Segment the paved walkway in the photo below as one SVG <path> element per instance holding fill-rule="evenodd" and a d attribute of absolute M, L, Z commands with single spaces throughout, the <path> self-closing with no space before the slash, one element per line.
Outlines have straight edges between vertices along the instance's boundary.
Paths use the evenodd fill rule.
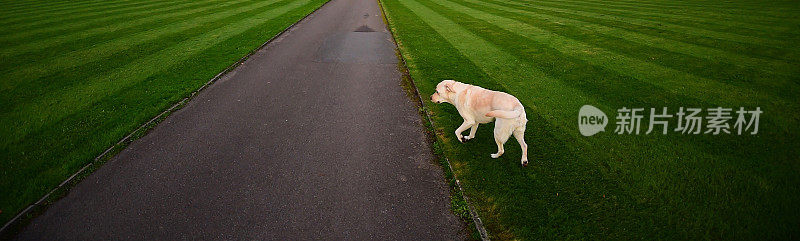
<path fill-rule="evenodd" d="M 116 239 L 158 240 L 191 239 L 328 239 L 369 239 L 438 240 L 463 239 L 463 225 L 449 210 L 449 194 L 440 168 L 433 163 L 415 107 L 402 90 L 391 38 L 382 20 L 376 0 L 333 0 L 213 85 L 83 181 L 24 229 L 17 239 L 99 240 Z"/>

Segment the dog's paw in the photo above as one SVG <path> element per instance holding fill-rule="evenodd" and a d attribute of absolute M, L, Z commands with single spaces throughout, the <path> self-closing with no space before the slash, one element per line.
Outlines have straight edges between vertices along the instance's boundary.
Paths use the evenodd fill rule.
<path fill-rule="evenodd" d="M 467 140 L 463 139 L 466 137 L 461 136 L 457 136 L 458 141 L 462 143 L 463 143 Z"/>
<path fill-rule="evenodd" d="M 528 163 L 528 160 L 522 160 L 522 165 L 523 167 L 527 167 Z"/>
<path fill-rule="evenodd" d="M 495 159 L 499 158 L 501 155 L 499 154 L 491 154 L 490 156 Z"/>
<path fill-rule="evenodd" d="M 468 136 L 464 136 L 463 138 L 463 142 L 467 142 L 473 139 Z"/>

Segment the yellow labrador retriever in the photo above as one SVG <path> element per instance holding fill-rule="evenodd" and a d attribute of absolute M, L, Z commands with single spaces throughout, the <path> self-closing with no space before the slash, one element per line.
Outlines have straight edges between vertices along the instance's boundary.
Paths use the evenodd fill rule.
<path fill-rule="evenodd" d="M 447 102 L 454 105 L 464 120 L 463 124 L 455 131 L 458 141 L 462 142 L 474 139 L 478 125 L 488 123 L 496 119 L 494 131 L 494 137 L 499 151 L 495 154 L 491 154 L 491 158 L 499 158 L 504 152 L 503 145 L 513 133 L 522 148 L 521 162 L 524 167 L 528 164 L 527 155 L 527 145 L 524 140 L 524 136 L 527 120 L 523 106 L 518 99 L 509 94 L 485 89 L 481 87 L 450 80 L 444 80 L 437 85 L 436 92 L 431 97 L 431 101 L 437 103 Z M 462 132 L 471 127 L 469 136 L 462 136 Z"/>

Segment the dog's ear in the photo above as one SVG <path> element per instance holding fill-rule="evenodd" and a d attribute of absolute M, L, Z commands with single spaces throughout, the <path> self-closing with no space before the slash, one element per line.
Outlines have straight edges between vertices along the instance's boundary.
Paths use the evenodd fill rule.
<path fill-rule="evenodd" d="M 448 92 L 454 92 L 453 88 L 451 87 L 453 87 L 453 83 L 452 82 L 450 83 L 446 83 L 445 85 L 447 93 Z"/>

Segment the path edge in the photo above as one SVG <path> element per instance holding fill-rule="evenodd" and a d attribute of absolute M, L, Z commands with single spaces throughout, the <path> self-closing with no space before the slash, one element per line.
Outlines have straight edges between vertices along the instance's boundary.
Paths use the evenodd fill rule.
<path fill-rule="evenodd" d="M 435 123 L 428 112 L 424 108 L 425 106 L 415 81 L 408 70 L 406 60 L 396 40 L 394 31 L 392 29 L 385 12 L 385 8 L 381 0 L 376 0 L 380 8 L 383 19 L 387 26 L 387 29 L 390 33 L 392 37 L 392 42 L 394 43 L 398 53 L 397 55 L 401 62 L 401 71 L 410 81 L 411 86 L 413 90 L 413 94 L 423 109 L 421 111 L 424 115 L 427 121 L 435 131 L 436 127 Z M 442 155 L 439 157 L 442 158 L 446 161 L 447 167 L 452 174 L 456 184 L 460 192 L 461 196 L 467 204 L 472 221 L 480 236 L 483 241 L 489 241 L 490 239 L 488 234 L 476 210 L 469 200 L 457 176 L 452 167 L 450 160 L 446 156 Z M 434 130 L 433 135 L 436 139 L 436 134 Z"/>
<path fill-rule="evenodd" d="M 148 131 L 152 129 L 171 114 L 184 106 L 202 91 L 235 69 L 243 64 L 256 53 L 266 48 L 271 43 L 293 29 L 331 1 L 327 0 L 321 5 L 281 31 L 256 48 L 246 54 L 241 58 L 224 69 L 201 86 L 179 101 L 141 125 L 97 156 L 90 162 L 85 165 L 35 202 L 29 205 L 1 227 L 0 228 L 0 240 L 11 239 L 25 226 L 23 221 L 29 221 L 37 215 L 30 215 L 34 211 L 48 206 L 52 202 L 57 200 L 49 200 L 52 194 L 59 192 L 66 192 L 79 182 L 81 178 L 90 174 L 121 151 L 125 149 L 130 143 L 146 135 Z"/>

